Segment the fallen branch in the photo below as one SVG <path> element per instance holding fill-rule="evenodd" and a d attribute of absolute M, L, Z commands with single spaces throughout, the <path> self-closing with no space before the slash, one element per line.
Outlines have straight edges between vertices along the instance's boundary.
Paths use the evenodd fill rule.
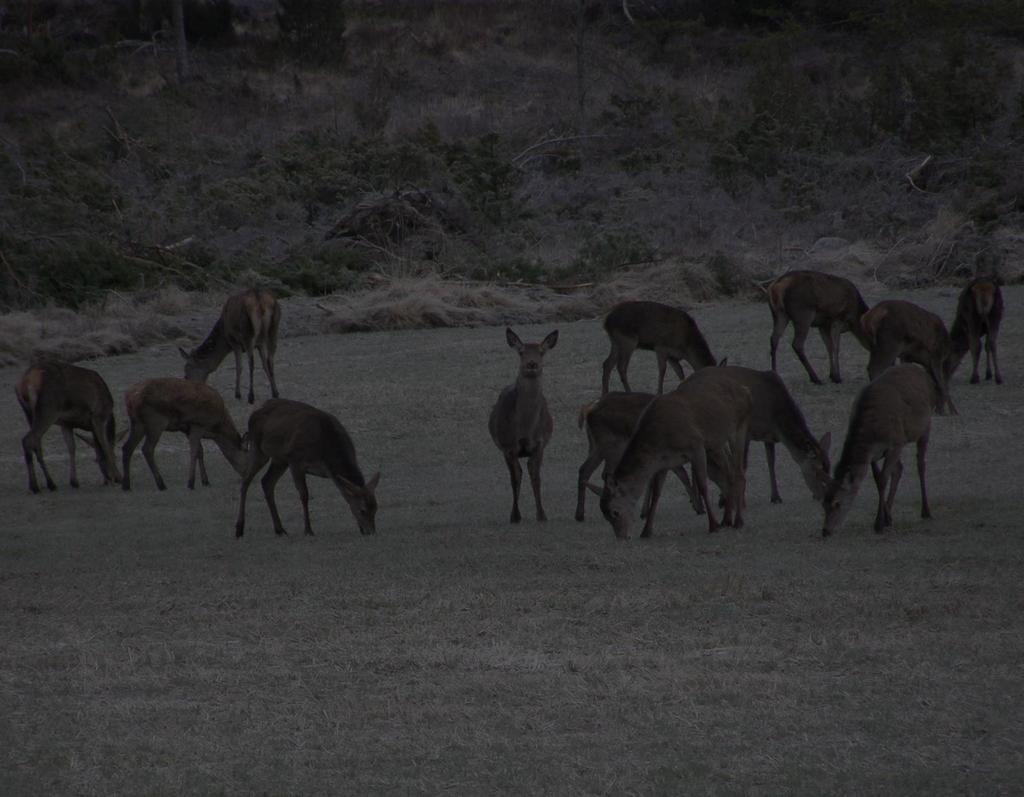
<path fill-rule="evenodd" d="M 514 157 L 508 162 L 512 165 L 521 165 L 519 162 L 528 155 L 541 148 L 558 144 L 588 139 L 607 138 L 608 136 L 604 134 L 586 134 L 582 135 L 563 136 L 552 138 L 539 142 L 527 148 Z"/>

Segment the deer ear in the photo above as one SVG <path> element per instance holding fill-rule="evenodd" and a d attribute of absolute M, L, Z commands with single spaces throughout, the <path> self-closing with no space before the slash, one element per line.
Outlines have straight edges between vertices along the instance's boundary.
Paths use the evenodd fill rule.
<path fill-rule="evenodd" d="M 590 490 L 598 496 L 602 496 L 603 490 L 594 485 L 589 481 L 585 483 L 586 488 Z"/>
<path fill-rule="evenodd" d="M 188 352 L 183 348 L 179 346 L 178 348 L 179 352 L 183 359 L 188 360 L 190 359 L 190 356 Z"/>
<path fill-rule="evenodd" d="M 724 357 L 721 361 L 718 362 L 718 367 L 723 367 L 727 366 L 728 362 L 728 357 Z"/>
<path fill-rule="evenodd" d="M 542 351 L 546 351 L 555 347 L 557 343 L 559 332 L 556 330 L 546 336 L 540 345 Z"/>
<path fill-rule="evenodd" d="M 824 434 L 819 440 L 819 445 L 821 449 L 825 454 L 829 453 L 831 442 L 831 432 L 829 431 Z"/>
<path fill-rule="evenodd" d="M 517 350 L 517 352 L 522 353 L 524 345 L 520 339 L 511 328 L 506 328 L 506 339 L 509 346 Z"/>
<path fill-rule="evenodd" d="M 380 480 L 381 475 L 379 471 L 373 475 L 373 476 L 366 484 L 365 489 L 372 493 L 375 492 Z"/>

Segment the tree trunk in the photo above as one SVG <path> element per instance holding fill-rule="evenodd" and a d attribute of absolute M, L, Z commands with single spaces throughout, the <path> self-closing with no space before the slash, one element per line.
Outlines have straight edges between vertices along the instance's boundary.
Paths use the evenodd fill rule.
<path fill-rule="evenodd" d="M 172 22 L 174 29 L 176 52 L 176 63 L 177 75 L 179 83 L 185 82 L 189 76 L 188 50 L 184 22 L 183 0 L 172 0 Z"/>

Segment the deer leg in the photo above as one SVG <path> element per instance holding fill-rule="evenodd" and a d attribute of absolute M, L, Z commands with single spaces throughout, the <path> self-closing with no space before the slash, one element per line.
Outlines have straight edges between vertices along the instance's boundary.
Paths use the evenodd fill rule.
<path fill-rule="evenodd" d="M 676 374 L 681 383 L 685 378 L 685 372 L 679 358 L 669 357 L 668 359 L 668 363 Z"/>
<path fill-rule="evenodd" d="M 828 355 L 829 363 L 829 379 L 834 383 L 842 383 L 839 364 L 839 346 L 840 332 L 837 324 L 831 323 L 826 326 L 819 327 L 819 333 L 825 346 Z"/>
<path fill-rule="evenodd" d="M 312 536 L 314 533 L 311 527 L 309 511 L 309 492 L 305 473 L 298 465 L 291 465 L 290 471 L 302 505 L 304 518 L 304 534 Z"/>
<path fill-rule="evenodd" d="M 257 349 L 260 359 L 262 368 L 267 376 L 271 386 L 272 396 L 277 399 L 278 395 L 273 369 L 272 361 L 269 355 L 265 350 L 263 346 L 258 346 Z"/>
<path fill-rule="evenodd" d="M 33 457 L 38 461 L 44 477 L 47 489 L 53 491 L 57 489 L 56 485 L 44 461 L 41 442 L 43 436 L 56 419 L 56 412 L 48 410 L 42 410 L 37 407 L 34 420 L 30 422 L 30 428 L 27 434 L 22 438 L 22 444 L 29 480 L 29 487 L 32 493 L 38 493 L 40 489 L 36 477 L 33 461 Z"/>
<path fill-rule="evenodd" d="M 513 499 L 510 522 L 518 524 L 521 520 L 521 515 L 518 504 L 522 477 L 522 468 L 515 454 L 506 452 L 505 457 L 511 480 Z"/>
<path fill-rule="evenodd" d="M 618 342 L 617 355 L 617 370 L 623 385 L 626 392 L 631 392 L 631 388 L 628 382 L 627 373 L 629 363 L 636 344 L 630 340 L 622 340 Z"/>
<path fill-rule="evenodd" d="M 646 511 L 644 527 L 640 535 L 641 538 L 650 538 L 652 534 L 655 510 L 659 501 L 667 473 L 665 469 L 655 474 L 650 481 L 647 488 L 645 499 L 645 505 Z"/>
<path fill-rule="evenodd" d="M 275 532 L 278 536 L 287 535 L 281 521 L 276 504 L 274 493 L 277 482 L 288 468 L 288 464 L 284 462 L 272 461 L 261 481 L 261 485 L 271 514 Z"/>
<path fill-rule="evenodd" d="M 528 458 L 527 465 L 536 507 L 536 515 L 538 521 L 546 521 L 547 517 L 542 506 L 541 495 L 541 469 L 543 458 L 543 449 L 539 448 L 535 453 Z"/>
<path fill-rule="evenodd" d="M 971 335 L 969 342 L 973 365 L 971 375 L 969 380 L 970 384 L 976 384 L 980 382 L 979 373 L 979 364 L 981 352 L 981 343 L 980 336 Z M 991 378 L 991 374 L 987 367 L 986 372 L 986 379 Z M 989 361 L 986 357 L 986 367 Z"/>
<path fill-rule="evenodd" d="M 241 394 L 240 385 L 242 364 L 241 361 L 241 351 L 238 347 L 233 350 L 235 360 L 236 372 L 235 395 L 235 399 L 241 399 Z"/>
<path fill-rule="evenodd" d="M 792 342 L 792 348 L 795 353 L 808 374 L 812 383 L 817 384 L 823 384 L 805 354 L 804 349 L 805 344 L 810 328 L 809 324 L 804 324 L 794 321 L 794 336 Z"/>
<path fill-rule="evenodd" d="M 989 367 L 989 358 L 991 358 L 991 362 L 994 369 L 994 377 L 996 384 L 1002 384 L 1003 380 L 1001 374 L 998 363 L 997 354 L 997 345 L 996 336 L 991 330 L 986 337 L 986 342 L 985 346 L 986 354 L 986 379 L 992 378 Z"/>
<path fill-rule="evenodd" d="M 697 515 L 704 514 L 704 508 L 702 500 L 693 482 L 689 477 L 683 465 L 672 469 L 673 472 L 682 483 L 688 495 L 691 506 Z"/>
<path fill-rule="evenodd" d="M 591 476 L 603 459 L 600 451 L 597 446 L 592 445 L 587 458 L 580 467 L 578 473 L 578 482 L 577 505 L 575 515 L 576 521 L 583 521 L 585 518 L 585 504 L 586 486 Z"/>
<path fill-rule="evenodd" d="M 142 424 L 132 420 L 130 423 L 130 430 L 129 435 L 122 448 L 122 467 L 123 471 L 122 482 L 122 489 L 128 492 L 131 488 L 130 463 L 134 451 L 144 434 L 144 429 Z"/>
<path fill-rule="evenodd" d="M 666 353 L 660 349 L 656 349 L 655 352 L 657 361 L 658 377 L 658 387 L 657 392 L 660 396 L 664 391 L 664 379 L 667 368 L 668 361 L 668 357 Z"/>
<path fill-rule="evenodd" d="M 610 377 L 618 356 L 618 346 L 613 338 L 611 341 L 611 350 L 608 356 L 603 363 L 602 368 L 602 396 L 606 395 L 609 391 L 610 387 Z"/>
<path fill-rule="evenodd" d="M 146 428 L 145 439 L 142 446 L 142 452 L 147 463 L 154 477 L 158 489 L 162 491 L 166 490 L 166 486 L 158 468 L 155 458 L 155 448 L 167 424 L 163 424 L 153 428 Z"/>
<path fill-rule="evenodd" d="M 202 486 L 210 486 L 210 483 L 205 466 L 204 452 L 201 441 L 200 442 L 197 451 L 197 460 Z"/>
<path fill-rule="evenodd" d="M 929 441 L 929 436 L 927 433 L 917 440 L 916 452 L 917 466 L 921 496 L 921 516 L 924 520 L 932 518 L 927 496 L 925 472 L 926 468 L 925 459 Z"/>
<path fill-rule="evenodd" d="M 718 530 L 719 524 L 715 516 L 709 499 L 707 482 L 708 476 L 708 465 L 706 451 L 702 445 L 697 445 L 692 461 L 693 480 L 705 506 L 708 518 L 709 534 Z"/>
<path fill-rule="evenodd" d="M 193 428 L 189 433 L 188 438 L 190 451 L 189 466 L 189 471 L 187 485 L 188 489 L 194 489 L 195 483 L 195 475 L 197 462 L 201 461 L 202 457 L 201 432 L 198 428 Z M 205 473 L 205 466 L 202 466 L 203 484 L 208 486 L 208 480 Z"/>
<path fill-rule="evenodd" d="M 787 317 L 781 313 L 776 313 L 774 309 L 772 310 L 773 322 L 773 328 L 770 337 L 770 365 L 772 371 L 777 371 L 777 347 L 783 333 L 788 325 L 789 321 Z"/>
<path fill-rule="evenodd" d="M 247 347 L 246 352 L 247 352 L 249 376 L 249 390 L 247 399 L 249 404 L 254 404 L 255 399 L 254 392 L 254 370 L 255 360 L 252 342 L 250 342 Z"/>
<path fill-rule="evenodd" d="M 771 490 L 771 503 L 776 504 L 782 503 L 782 499 L 779 490 L 777 481 L 776 468 L 775 443 L 767 441 L 764 444 L 770 480 Z"/>
<path fill-rule="evenodd" d="M 884 499 L 885 491 L 884 473 L 882 467 L 878 465 L 877 461 L 872 461 L 870 465 L 878 496 L 878 503 L 874 528 L 876 532 L 880 532 L 884 529 L 885 511 L 885 503 Z"/>
<path fill-rule="evenodd" d="M 253 448 L 250 453 L 246 469 L 241 482 L 239 506 L 235 534 L 236 538 L 243 536 L 245 521 L 245 504 L 248 489 L 253 479 L 267 462 L 267 457 L 263 456 L 259 451 Z"/>
<path fill-rule="evenodd" d="M 733 527 L 742 528 L 744 524 L 743 513 L 745 502 L 745 467 L 747 454 L 746 435 L 745 429 L 739 442 L 734 440 L 728 444 L 729 449 L 727 462 L 729 477 L 730 490 L 733 506 Z"/>
<path fill-rule="evenodd" d="M 79 483 L 77 475 L 76 458 L 76 446 L 74 433 L 71 427 L 62 425 L 61 429 L 68 452 L 70 461 L 69 467 L 70 471 L 69 483 L 72 488 L 79 488 Z"/>

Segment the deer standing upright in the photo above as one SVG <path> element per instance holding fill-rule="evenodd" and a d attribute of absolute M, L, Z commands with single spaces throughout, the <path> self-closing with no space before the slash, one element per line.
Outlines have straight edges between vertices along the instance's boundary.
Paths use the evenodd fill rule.
<path fill-rule="evenodd" d="M 539 343 L 524 344 L 511 329 L 506 328 L 507 344 L 517 352 L 520 362 L 517 380 L 502 390 L 490 414 L 489 431 L 492 439 L 503 455 L 510 474 L 513 498 L 510 522 L 520 523 L 519 497 L 523 471 L 518 459 L 527 457 L 527 467 L 534 496 L 537 521 L 547 520 L 541 501 L 541 469 L 544 450 L 553 432 L 553 422 L 542 389 L 543 356 L 557 344 L 558 330 L 551 332 Z"/>
<path fill-rule="evenodd" d="M 993 278 L 979 278 L 972 281 L 964 288 L 959 297 L 956 314 L 950 332 L 952 347 L 952 357 L 949 369 L 950 377 L 969 349 L 972 356 L 973 365 L 970 383 L 975 384 L 979 382 L 979 364 L 981 348 L 981 338 L 985 337 L 986 369 L 985 380 L 993 378 L 993 366 L 996 384 L 1003 384 L 997 357 L 997 340 L 1004 309 L 1000 280 Z"/>
<path fill-rule="evenodd" d="M 632 392 L 627 377 L 629 361 L 635 349 L 652 350 L 656 353 L 658 366 L 658 394 L 662 393 L 667 365 L 671 366 L 681 381 L 685 376 L 680 360 L 685 359 L 695 370 L 715 365 L 715 360 L 703 335 L 693 318 L 682 309 L 652 301 L 631 301 L 618 304 L 606 316 L 604 326 L 611 343 L 611 351 L 603 364 L 602 381 L 602 396 L 608 393 L 612 369 L 616 366 L 625 391 Z"/>
<path fill-rule="evenodd" d="M 210 374 L 217 369 L 229 353 L 234 352 L 236 369 L 235 397 L 241 399 L 241 354 L 243 350 L 248 354 L 249 382 L 248 403 L 253 404 L 255 399 L 253 384 L 254 362 L 254 349 L 259 355 L 262 366 L 269 380 L 273 397 L 278 397 L 274 362 L 281 311 L 274 295 L 268 289 L 251 289 L 242 293 L 229 297 L 223 306 L 221 315 L 204 341 L 191 352 L 179 349 L 185 361 L 185 378 L 191 381 L 205 382 Z"/>
<path fill-rule="evenodd" d="M 925 460 L 929 439 L 933 409 L 940 398 L 935 382 L 927 372 L 916 364 L 901 364 L 887 369 L 861 391 L 854 403 L 845 442 L 831 482 L 823 499 L 825 514 L 823 537 L 834 533 L 845 517 L 870 466 L 878 494 L 878 505 L 874 527 L 879 532 L 892 524 L 891 510 L 902 472 L 901 452 L 906 445 L 916 443 L 918 472 L 921 495 L 921 518 L 930 518 L 925 479 Z"/>
<path fill-rule="evenodd" d="M 130 426 L 129 435 L 122 448 L 124 474 L 121 488 L 127 491 L 131 489 L 130 465 L 133 452 L 144 437 L 143 455 L 154 477 L 158 489 L 165 490 L 166 486 L 155 460 L 155 448 L 164 431 L 181 432 L 187 435 L 190 447 L 188 489 L 194 489 L 196 467 L 198 463 L 202 485 L 209 485 L 202 449 L 202 439 L 212 439 L 235 470 L 241 474 L 245 463 L 241 437 L 219 393 L 211 386 L 176 378 L 156 378 L 144 381 L 129 388 L 125 394 L 125 404 Z"/>
<path fill-rule="evenodd" d="M 357 463 L 353 442 L 344 427 L 333 415 L 304 403 L 283 399 L 270 399 L 250 415 L 248 426 L 249 457 L 243 473 L 236 527 L 236 537 L 243 537 L 245 522 L 245 502 L 250 483 L 269 461 L 269 465 L 261 483 L 277 536 L 286 534 L 277 509 L 274 493 L 276 483 L 286 470 L 290 470 L 303 507 L 305 534 L 312 535 L 308 505 L 309 497 L 306 475 L 328 478 L 335 484 L 349 505 L 362 534 L 375 534 L 375 518 L 377 507 L 375 493 L 380 477 L 379 472 L 366 481 Z"/>
<path fill-rule="evenodd" d="M 785 273 L 773 281 L 766 290 L 774 326 L 770 338 L 770 369 L 777 372 L 777 345 L 789 322 L 793 322 L 794 330 L 792 348 L 804 367 L 812 383 L 821 384 L 820 379 L 804 353 L 804 346 L 810 328 L 817 328 L 828 352 L 831 382 L 842 382 L 839 359 L 840 339 L 843 331 L 850 331 L 868 349 L 868 344 L 861 330 L 860 319 L 869 308 L 851 280 L 811 270 L 793 270 Z"/>
<path fill-rule="evenodd" d="M 115 428 L 113 396 L 103 378 L 93 370 L 55 361 L 47 361 L 30 366 L 21 377 L 15 387 L 16 396 L 29 424 L 29 432 L 21 439 L 29 480 L 29 489 L 34 493 L 40 492 L 33 461 L 38 460 L 49 490 L 55 490 L 56 486 L 44 462 L 41 443 L 44 434 L 52 424 L 57 423 L 61 428 L 70 459 L 70 486 L 79 487 L 76 463 L 74 429 L 80 429 L 93 433 L 92 446 L 105 484 L 122 480 L 114 459 Z"/>

